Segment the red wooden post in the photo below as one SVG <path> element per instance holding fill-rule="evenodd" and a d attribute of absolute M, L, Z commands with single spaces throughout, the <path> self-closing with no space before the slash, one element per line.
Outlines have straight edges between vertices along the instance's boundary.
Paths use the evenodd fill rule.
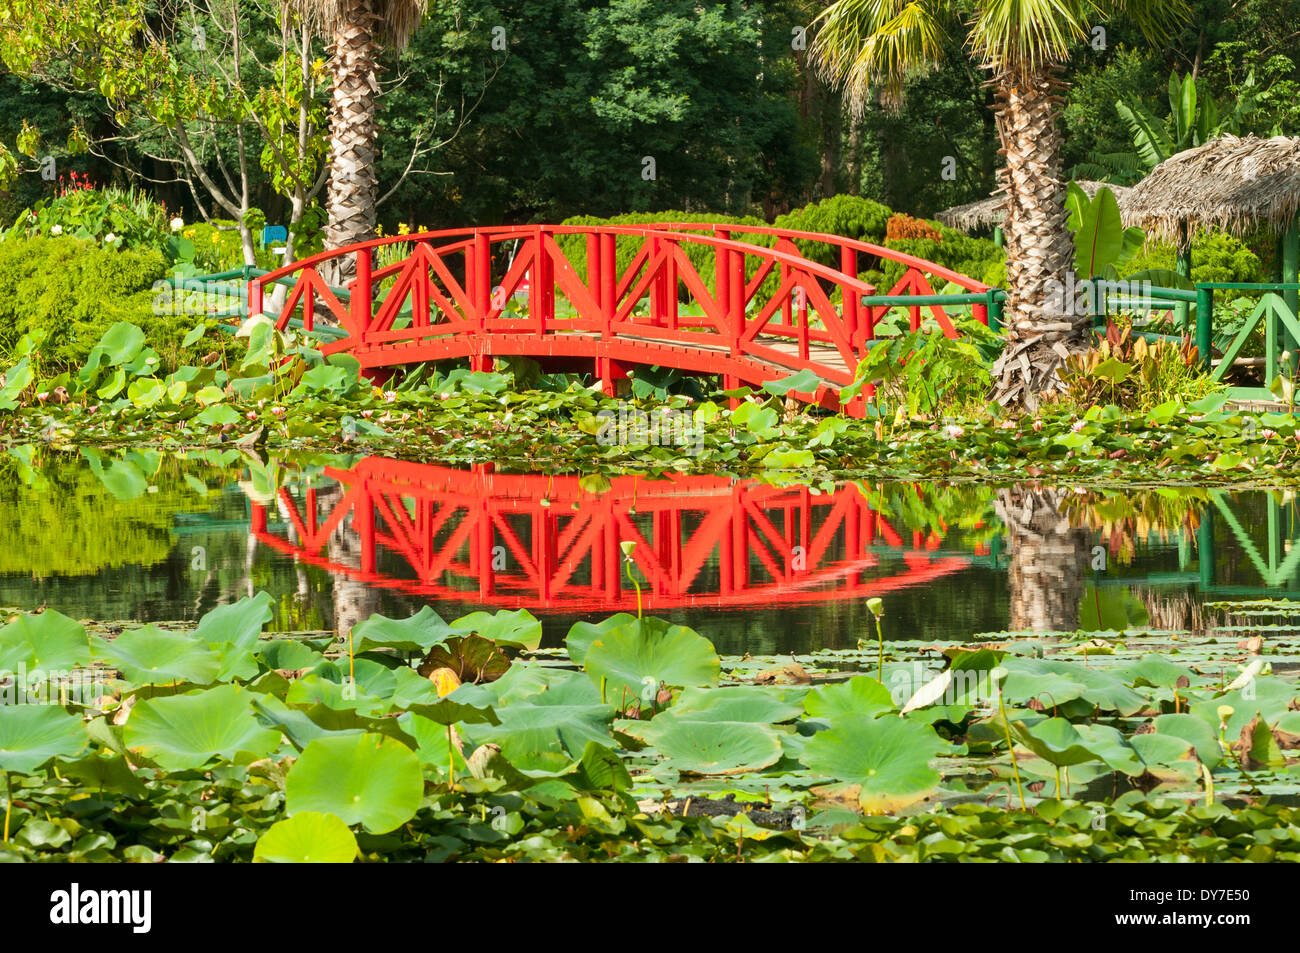
<path fill-rule="evenodd" d="M 731 276 L 730 265 L 730 249 L 725 246 L 715 246 L 715 279 L 714 296 L 716 301 L 724 310 L 728 310 L 730 306 L 730 280 Z M 725 241 L 730 240 L 730 231 L 726 229 L 715 229 L 715 236 Z"/>
<path fill-rule="evenodd" d="M 852 291 L 845 285 L 841 285 L 842 310 L 843 320 L 851 347 L 856 345 L 859 305 L 859 299 L 856 291 Z M 851 279 L 857 279 L 857 251 L 851 247 L 845 246 L 841 248 L 841 270 Z"/>
<path fill-rule="evenodd" d="M 303 324 L 304 330 L 309 331 L 314 330 L 314 287 L 309 283 L 304 293 L 303 300 Z"/>
<path fill-rule="evenodd" d="M 661 241 L 657 235 L 644 237 L 648 252 L 647 267 L 653 269 L 653 276 L 650 283 L 650 316 L 651 324 L 658 326 L 665 326 L 667 322 L 667 314 L 666 303 L 664 299 L 663 264 L 657 260 L 661 250 Z"/>
<path fill-rule="evenodd" d="M 533 277 L 530 306 L 535 312 L 537 334 L 545 336 L 549 322 L 554 319 L 554 280 L 553 263 L 545 239 L 549 232 L 543 225 L 536 228 Z"/>
<path fill-rule="evenodd" d="M 746 266 L 745 255 L 737 250 L 731 250 L 730 255 L 731 273 L 729 281 L 730 300 L 728 309 L 731 339 L 730 344 L 730 352 L 733 357 L 740 357 L 740 341 L 744 330 L 745 316 Z"/>
<path fill-rule="evenodd" d="M 599 294 L 599 273 L 600 259 L 599 250 L 599 235 L 594 231 L 587 234 L 586 239 L 587 283 L 587 289 L 590 295 L 598 302 L 600 301 Z"/>
<path fill-rule="evenodd" d="M 477 312 L 476 316 L 479 329 L 485 331 L 488 316 L 492 308 L 491 298 L 492 294 L 491 281 L 491 255 L 488 235 L 477 228 L 474 232 L 472 247 L 467 251 L 468 261 L 472 264 L 473 276 L 471 297 Z"/>
<path fill-rule="evenodd" d="M 351 298 L 351 311 L 353 320 L 363 343 L 372 317 L 372 267 L 371 250 L 368 246 L 356 250 L 356 275 Z"/>
<path fill-rule="evenodd" d="M 668 325 L 670 329 L 676 330 L 678 326 L 678 288 L 677 265 L 675 254 L 678 243 L 670 239 L 665 241 L 664 246 L 667 256 L 663 264 L 662 277 L 664 303 Z"/>
<path fill-rule="evenodd" d="M 247 286 L 247 317 L 262 313 L 263 305 L 263 288 L 260 279 L 253 279 L 248 281 Z"/>
<path fill-rule="evenodd" d="M 600 273 L 601 279 L 599 299 L 603 315 L 604 326 L 602 330 L 602 337 L 607 340 L 612 336 L 612 323 L 617 307 L 617 286 L 618 282 L 616 248 L 616 240 L 614 234 L 602 233 L 600 237 L 600 256 L 601 260 Z"/>
<path fill-rule="evenodd" d="M 412 292 L 412 301 L 413 311 L 412 324 L 416 327 L 428 327 L 430 323 L 430 286 L 431 282 L 428 266 L 423 257 L 423 251 L 429 247 L 423 243 L 417 243 L 413 251 L 413 256 L 419 256 L 420 264 Z"/>
<path fill-rule="evenodd" d="M 793 312 L 791 300 L 793 288 L 791 292 L 786 294 L 783 299 L 781 308 L 784 326 L 793 327 Z M 780 287 L 784 287 L 790 276 L 790 266 L 782 262 L 779 267 Z"/>

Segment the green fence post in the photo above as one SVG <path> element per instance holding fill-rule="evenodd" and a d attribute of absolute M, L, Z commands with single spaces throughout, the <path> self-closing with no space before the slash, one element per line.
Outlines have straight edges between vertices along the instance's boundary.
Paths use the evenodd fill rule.
<path fill-rule="evenodd" d="M 1289 225 L 1282 237 L 1281 272 L 1281 280 L 1284 284 L 1300 282 L 1300 214 Z M 1284 348 L 1291 353 L 1290 368 L 1294 373 L 1300 361 L 1300 354 L 1297 354 L 1298 343 L 1289 330 L 1284 330 Z M 1300 292 L 1296 289 L 1287 289 L 1282 292 L 1283 300 L 1293 315 L 1300 314 Z"/>
<path fill-rule="evenodd" d="M 1180 226 L 1180 243 L 1176 257 L 1175 269 L 1177 274 L 1189 280 L 1191 279 L 1192 266 L 1191 247 L 1186 223 Z M 1175 307 L 1175 314 L 1184 335 L 1189 331 L 1189 305 L 1185 302 L 1178 302 Z"/>
<path fill-rule="evenodd" d="M 1204 370 L 1208 371 L 1212 370 L 1212 332 L 1213 310 L 1213 288 L 1197 287 L 1196 291 L 1197 299 L 1196 345 Z"/>
<path fill-rule="evenodd" d="M 998 294 L 999 289 L 991 288 L 986 293 L 988 326 L 991 331 L 997 332 L 1001 330 L 1001 319 L 1003 306 Z"/>

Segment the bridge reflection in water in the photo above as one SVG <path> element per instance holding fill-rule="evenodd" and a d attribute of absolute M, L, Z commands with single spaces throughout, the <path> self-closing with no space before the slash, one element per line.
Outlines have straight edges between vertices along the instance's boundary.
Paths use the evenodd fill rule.
<path fill-rule="evenodd" d="M 556 613 L 607 613 L 636 610 L 638 596 L 627 570 L 632 568 L 646 612 L 688 608 L 735 608 L 861 598 L 928 583 L 964 569 L 988 553 L 981 543 L 961 554 L 941 551 L 939 533 L 907 530 L 871 505 L 870 492 L 850 483 L 828 492 L 713 476 L 591 477 L 500 474 L 485 466 L 462 470 L 370 457 L 347 469 L 325 467 L 323 485 L 280 489 L 276 500 L 252 504 L 252 531 L 261 544 L 355 582 L 423 597 Z M 634 542 L 628 568 L 620 544 Z"/>

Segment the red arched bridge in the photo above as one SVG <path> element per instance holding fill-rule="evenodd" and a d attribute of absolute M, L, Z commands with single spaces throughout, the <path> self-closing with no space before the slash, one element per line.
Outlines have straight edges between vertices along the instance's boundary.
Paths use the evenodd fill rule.
<path fill-rule="evenodd" d="M 497 474 L 484 466 L 463 470 L 370 457 L 348 469 L 326 468 L 323 474 L 338 487 L 279 492 L 274 503 L 252 503 L 252 531 L 260 542 L 304 562 L 373 585 L 431 598 L 570 612 L 635 610 L 638 596 L 624 569 L 621 542 L 635 542 L 632 554 L 647 611 L 690 606 L 736 607 L 870 596 L 933 580 L 968 567 L 972 558 L 938 551 L 940 536 L 897 530 L 858 487 L 849 484 L 831 493 L 813 494 L 805 487 L 781 487 L 714 476 L 680 476 L 659 480 L 621 475 L 593 492 L 584 478 Z M 330 539 L 335 532 L 356 534 L 347 563 L 330 558 Z M 269 523 L 275 514 L 286 524 L 274 532 Z"/>
<path fill-rule="evenodd" d="M 915 330 L 928 310 L 944 334 L 955 336 L 953 309 L 967 307 L 975 318 L 987 324 L 995 290 L 968 277 L 895 250 L 824 233 L 686 222 L 634 227 L 530 225 L 446 230 L 383 238 L 307 258 L 249 281 L 249 314 L 264 313 L 269 285 L 288 290 L 272 316 L 282 330 L 295 318 L 310 332 L 325 317 L 346 333 L 323 347 L 324 353 L 352 353 L 367 373 L 411 363 L 468 358 L 472 370 L 491 369 L 493 357 L 529 356 L 553 367 L 593 370 L 608 394 L 633 365 L 655 365 L 722 377 L 724 387 L 763 383 L 809 369 L 819 380 L 815 390 L 794 396 L 830 407 L 839 407 L 838 390 L 851 382 L 858 363 L 869 348 L 876 322 L 892 307 L 906 307 Z M 860 269 L 883 268 L 889 261 L 903 265 L 902 275 L 885 296 L 859 277 Z M 354 275 L 344 290 L 332 288 L 322 275 L 345 269 Z M 936 294 L 952 284 L 963 290 L 958 294 Z M 527 293 L 526 310 L 512 303 Z M 847 410 L 861 415 L 861 399 Z"/>

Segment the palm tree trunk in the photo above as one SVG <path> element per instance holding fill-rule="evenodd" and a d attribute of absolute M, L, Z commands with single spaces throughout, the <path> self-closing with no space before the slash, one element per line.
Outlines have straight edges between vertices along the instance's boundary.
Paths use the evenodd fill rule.
<path fill-rule="evenodd" d="M 331 164 L 327 198 L 328 222 L 325 231 L 325 246 L 332 249 L 373 238 L 376 222 L 377 180 L 374 169 L 377 156 L 376 97 L 379 89 L 376 77 L 376 61 L 380 50 L 373 34 L 380 20 L 376 0 L 345 0 L 345 15 L 334 32 L 331 65 L 333 80 L 330 120 Z"/>
<path fill-rule="evenodd" d="M 1057 371 L 1063 360 L 1086 343 L 1087 314 L 1076 314 L 1066 293 L 1074 246 L 1066 228 L 1061 161 L 1062 134 L 1059 125 L 1063 99 L 1058 95 L 1061 85 L 1055 69 L 1043 68 L 1020 75 L 1004 73 L 994 78 L 997 101 L 997 126 L 1006 162 L 1000 178 L 1007 195 L 1004 229 L 1007 255 L 1007 348 L 994 366 L 995 399 L 1004 406 L 1015 404 L 1034 411 L 1044 396 L 1063 388 Z"/>

